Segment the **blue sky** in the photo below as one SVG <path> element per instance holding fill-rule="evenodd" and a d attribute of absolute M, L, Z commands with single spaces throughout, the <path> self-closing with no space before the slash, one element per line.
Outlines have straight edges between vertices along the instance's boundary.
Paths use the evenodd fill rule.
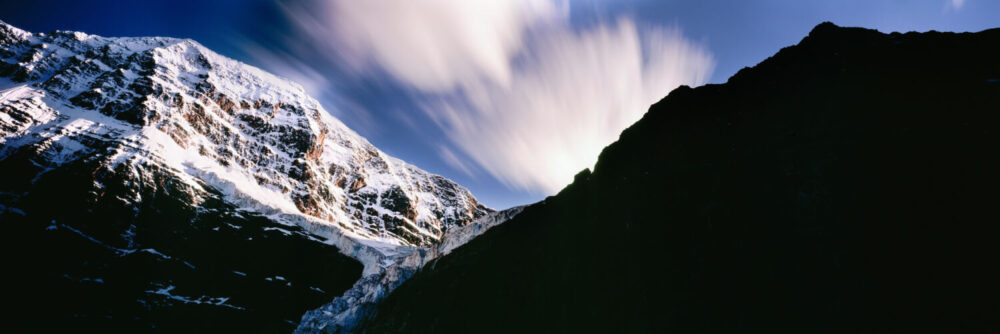
<path fill-rule="evenodd" d="M 600 148 L 617 138 L 617 133 L 640 116 L 647 106 L 678 84 L 721 83 L 741 68 L 755 64 L 785 46 L 795 44 L 819 22 L 830 21 L 842 26 L 861 26 L 886 31 L 977 31 L 1000 26 L 1000 1 L 985 0 L 697 1 L 540 1 L 470 2 L 412 1 L 379 7 L 382 2 L 299 0 L 183 1 L 56 1 L 34 0 L 4 4 L 0 19 L 28 31 L 75 30 L 106 36 L 168 36 L 194 39 L 219 53 L 299 81 L 337 117 L 388 153 L 466 186 L 485 204 L 498 208 L 533 202 L 557 191 L 577 171 L 592 164 Z"/>

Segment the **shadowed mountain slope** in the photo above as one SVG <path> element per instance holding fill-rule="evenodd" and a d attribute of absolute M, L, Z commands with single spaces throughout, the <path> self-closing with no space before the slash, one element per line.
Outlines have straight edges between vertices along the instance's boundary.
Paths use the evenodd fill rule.
<path fill-rule="evenodd" d="M 459 333 L 472 332 L 842 332 L 971 331 L 1000 329 L 995 269 L 997 208 L 1000 168 L 997 158 L 1000 124 L 1000 29 L 959 34 L 937 32 L 890 34 L 823 23 L 801 41 L 752 68 L 742 70 L 724 84 L 676 88 L 602 153 L 593 173 L 585 170 L 559 194 L 527 208 L 520 215 L 424 267 L 388 297 L 364 327 L 367 332 Z"/>

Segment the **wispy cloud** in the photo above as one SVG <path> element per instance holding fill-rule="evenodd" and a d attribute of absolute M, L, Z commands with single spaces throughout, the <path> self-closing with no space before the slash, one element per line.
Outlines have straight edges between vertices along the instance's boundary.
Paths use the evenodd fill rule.
<path fill-rule="evenodd" d="M 549 31 L 535 39 L 528 47 L 531 52 L 523 55 L 522 64 L 513 71 L 510 86 L 484 84 L 464 86 L 461 94 L 445 97 L 423 108 L 443 129 L 450 142 L 492 175 L 508 185 L 520 189 L 552 193 L 569 183 L 576 172 L 593 165 L 601 149 L 615 140 L 622 130 L 639 119 L 650 105 L 680 84 L 702 84 L 710 75 L 714 65 L 711 55 L 704 49 L 686 40 L 674 29 L 649 29 L 641 33 L 630 20 L 622 19 L 615 24 L 598 26 L 582 32 L 567 30 Z"/>
<path fill-rule="evenodd" d="M 959 10 L 964 6 L 965 0 L 948 0 L 948 3 L 952 9 L 957 10 Z"/>
<path fill-rule="evenodd" d="M 320 73 L 310 65 L 299 60 L 293 55 L 283 51 L 266 49 L 258 44 L 250 41 L 241 41 L 240 46 L 256 61 L 263 64 L 267 64 L 269 70 L 279 74 L 303 86 L 306 92 L 313 96 L 317 96 L 323 93 L 331 84 L 327 77 Z"/>
<path fill-rule="evenodd" d="M 426 91 L 447 91 L 464 82 L 487 80 L 501 84 L 508 84 L 510 80 L 510 58 L 522 49 L 524 28 L 565 17 L 568 7 L 554 2 L 526 0 L 494 1 L 438 0 L 414 1 L 371 0 L 361 1 L 337 0 L 304 2 L 286 5 L 285 10 L 288 16 L 311 41 L 356 71 L 382 70 L 405 83 Z"/>
<path fill-rule="evenodd" d="M 444 162 L 450 166 L 460 171 L 466 175 L 474 178 L 476 175 L 472 167 L 467 164 L 464 159 L 459 158 L 453 151 L 446 146 L 442 145 L 439 148 L 439 153 Z"/>
<path fill-rule="evenodd" d="M 307 49 L 349 74 L 380 80 L 390 80 L 415 93 L 409 97 L 441 134 L 438 152 L 443 162 L 471 176 L 477 170 L 485 171 L 511 188 L 552 194 L 570 181 L 575 172 L 593 165 L 601 149 L 615 140 L 622 130 L 640 118 L 649 105 L 680 84 L 696 85 L 708 80 L 714 67 L 713 57 L 705 48 L 684 38 L 677 28 L 640 26 L 626 17 L 611 21 L 590 22 L 585 26 L 573 26 L 567 1 L 476 1 L 458 0 L 392 1 L 308 0 L 281 4 L 295 31 L 285 45 L 290 49 Z M 299 76 L 316 79 L 308 69 Z"/>

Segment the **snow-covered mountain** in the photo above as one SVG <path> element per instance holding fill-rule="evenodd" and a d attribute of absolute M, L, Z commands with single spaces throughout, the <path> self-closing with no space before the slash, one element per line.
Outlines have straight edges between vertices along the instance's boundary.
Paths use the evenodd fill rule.
<path fill-rule="evenodd" d="M 364 264 L 364 276 L 371 280 L 383 280 L 387 268 L 404 264 L 413 269 L 437 255 L 436 247 L 443 239 L 466 240 L 482 232 L 475 221 L 495 222 L 497 214 L 477 201 L 466 189 L 445 178 L 427 172 L 383 153 L 335 118 L 297 84 L 217 54 L 191 40 L 168 38 L 108 38 L 76 32 L 30 33 L 0 22 L 0 168 L 7 180 L 0 183 L 0 216 L 41 216 L 55 213 L 26 210 L 27 203 L 39 200 L 38 182 L 72 169 L 74 180 L 87 179 L 82 186 L 90 205 L 113 205 L 133 209 L 118 227 L 109 230 L 95 222 L 52 221 L 53 226 L 67 228 L 96 243 L 128 253 L 143 249 L 134 232 L 142 226 L 140 215 L 158 191 L 170 190 L 195 215 L 206 202 L 216 201 L 232 207 L 230 216 L 255 216 L 293 228 L 309 238 L 330 244 Z M 452 229 L 458 235 L 445 238 Z"/>
<path fill-rule="evenodd" d="M 236 202 L 257 205 L 278 212 L 308 215 L 337 226 L 350 235 L 394 245 L 426 246 L 436 243 L 447 228 L 465 225 L 488 212 L 467 190 L 442 177 L 431 174 L 385 154 L 331 116 L 297 84 L 217 54 L 191 40 L 164 38 L 106 38 L 75 32 L 32 35 L 8 25 L 2 25 L 2 72 L 15 82 L 4 87 L 0 159 L 23 147 L 31 147 L 47 158 L 48 168 L 55 168 L 69 160 L 95 153 L 82 138 L 97 137 L 122 142 L 105 155 L 115 157 L 108 163 L 156 163 L 222 190 Z"/>

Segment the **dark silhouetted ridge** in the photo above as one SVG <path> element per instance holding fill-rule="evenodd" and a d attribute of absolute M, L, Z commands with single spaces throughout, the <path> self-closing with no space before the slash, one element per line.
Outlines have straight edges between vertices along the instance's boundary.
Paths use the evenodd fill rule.
<path fill-rule="evenodd" d="M 727 332 L 995 332 L 1000 329 L 996 229 L 1000 166 L 997 158 L 1000 130 L 1000 29 L 971 33 L 883 33 L 822 23 L 796 46 L 788 47 L 754 67 L 740 71 L 725 84 L 677 88 L 603 151 L 592 173 L 584 170 L 560 193 L 525 209 L 520 215 L 428 265 L 395 291 L 363 327 L 367 333 L 400 332 L 424 333 Z"/>

